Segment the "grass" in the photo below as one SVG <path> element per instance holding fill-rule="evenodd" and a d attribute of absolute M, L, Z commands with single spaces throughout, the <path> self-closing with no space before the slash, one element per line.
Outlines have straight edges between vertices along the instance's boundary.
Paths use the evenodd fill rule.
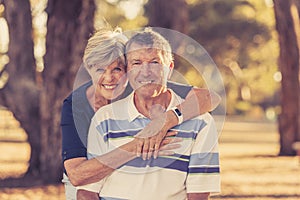
<path fill-rule="evenodd" d="M 300 161 L 298 157 L 277 157 L 279 149 L 277 128 L 275 123 L 267 122 L 256 122 L 254 121 L 242 122 L 237 119 L 227 119 L 221 133 L 220 142 L 220 157 L 221 161 L 222 193 L 212 197 L 213 200 L 218 200 L 222 199 L 229 200 L 293 200 L 300 199 Z M 30 148 L 26 141 L 26 134 L 19 128 L 19 124 L 15 121 L 10 112 L 4 110 L 0 111 L 0 179 L 11 177 L 18 177 L 23 175 L 28 167 L 27 162 L 29 158 Z M 22 188 L 0 188 L 0 200 L 64 200 L 64 189 L 61 183 L 56 185 L 48 185 L 36 187 Z"/>

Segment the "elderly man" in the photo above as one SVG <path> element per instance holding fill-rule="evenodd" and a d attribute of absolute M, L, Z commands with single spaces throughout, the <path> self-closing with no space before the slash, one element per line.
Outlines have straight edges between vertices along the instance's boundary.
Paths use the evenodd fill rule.
<path fill-rule="evenodd" d="M 134 158 L 129 159 L 127 163 L 116 169 L 97 184 L 83 188 L 92 191 L 98 191 L 101 198 L 106 200 L 115 199 L 146 200 L 150 199 L 165 200 L 208 200 L 210 193 L 220 192 L 219 156 L 218 151 L 218 135 L 212 116 L 207 113 L 172 128 L 179 133 L 175 136 L 182 139 L 180 148 L 172 149 L 174 154 L 166 156 L 153 156 L 149 159 L 132 154 Z M 98 110 L 92 120 L 88 138 L 88 151 L 91 157 L 96 157 L 116 149 L 125 144 L 135 141 L 135 135 L 147 125 L 152 119 L 168 110 L 173 110 L 180 123 L 182 119 L 182 114 L 175 106 L 184 101 L 171 90 L 167 88 L 167 81 L 171 74 L 174 67 L 170 44 L 159 34 L 147 28 L 146 30 L 136 34 L 127 42 L 126 49 L 128 78 L 134 92 L 126 98 Z M 112 162 L 99 160 L 112 168 L 116 165 Z M 136 152 L 133 144 L 133 149 L 119 149 L 130 153 Z"/>

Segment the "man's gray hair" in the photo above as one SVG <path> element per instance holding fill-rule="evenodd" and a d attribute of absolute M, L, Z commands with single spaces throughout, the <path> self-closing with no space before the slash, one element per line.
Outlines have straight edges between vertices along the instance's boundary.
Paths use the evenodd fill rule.
<path fill-rule="evenodd" d="M 163 62 L 168 65 L 173 61 L 173 57 L 171 48 L 170 44 L 162 35 L 157 32 L 153 31 L 149 26 L 142 31 L 137 33 L 130 38 L 126 44 L 126 54 L 130 53 L 131 50 L 132 52 L 131 45 L 134 43 L 144 46 L 148 48 L 154 48 L 160 51 L 161 51 L 163 58 Z"/>

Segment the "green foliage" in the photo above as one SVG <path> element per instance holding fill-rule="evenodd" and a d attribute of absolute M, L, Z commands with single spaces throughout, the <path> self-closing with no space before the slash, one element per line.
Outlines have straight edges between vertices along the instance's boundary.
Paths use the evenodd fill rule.
<path fill-rule="evenodd" d="M 95 16 L 95 27 L 98 28 L 105 25 L 106 23 L 110 24 L 113 28 L 117 27 L 121 27 L 124 30 L 132 30 L 145 26 L 147 23 L 147 19 L 143 16 L 142 15 L 143 9 L 140 8 L 140 10 L 137 14 L 137 17 L 130 19 L 126 17 L 126 12 L 124 11 L 130 12 L 130 10 L 126 10 L 124 3 L 128 2 L 124 0 L 94 0 L 96 1 L 97 9 Z M 130 1 L 133 2 L 132 0 Z"/>
<path fill-rule="evenodd" d="M 186 0 L 189 6 L 189 13 L 190 17 L 189 28 L 189 36 L 199 42 L 205 49 L 213 59 L 222 74 L 227 95 L 227 110 L 228 114 L 249 114 L 254 109 L 259 108 L 265 110 L 278 105 L 278 89 L 280 83 L 275 81 L 273 77 L 277 70 L 277 58 L 279 53 L 279 49 L 276 36 L 274 12 L 271 1 L 243 0 Z M 143 14 L 143 9 L 139 10 L 137 17 L 130 19 L 127 18 L 122 2 L 134 3 L 138 0 L 97 0 L 100 9 L 96 17 L 96 21 L 101 21 L 103 17 L 114 27 L 119 26 L 126 30 L 132 30 L 147 25 L 147 19 Z M 185 76 L 189 83 L 198 86 L 205 86 L 204 81 L 199 74 L 182 57 L 176 60 L 176 70 Z"/>
<path fill-rule="evenodd" d="M 196 39 L 208 52 L 216 63 L 223 76 L 227 94 L 228 114 L 246 113 L 250 112 L 252 107 L 256 105 L 263 105 L 267 102 L 271 105 L 277 104 L 276 99 L 272 98 L 278 89 L 279 84 L 273 80 L 273 76 L 277 70 L 277 65 L 278 47 L 275 35 L 274 25 L 275 21 L 272 7 L 267 7 L 264 1 L 244 0 L 203 0 L 199 1 L 192 1 L 190 4 L 190 36 Z"/>

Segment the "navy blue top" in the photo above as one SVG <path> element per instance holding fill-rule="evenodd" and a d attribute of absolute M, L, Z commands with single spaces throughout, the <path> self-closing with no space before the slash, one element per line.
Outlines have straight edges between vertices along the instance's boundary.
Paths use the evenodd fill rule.
<path fill-rule="evenodd" d="M 88 100 L 86 96 L 86 91 L 92 84 L 91 80 L 81 86 L 73 92 L 65 99 L 63 103 L 61 117 L 62 139 L 62 155 L 63 161 L 73 158 L 82 157 L 86 157 L 87 151 L 87 137 L 90 124 L 92 118 L 94 114 L 94 110 L 90 105 Z M 168 88 L 172 89 L 172 90 L 182 98 L 185 98 L 189 92 L 191 90 L 192 86 L 185 85 L 172 82 L 168 82 Z M 133 91 L 129 83 L 124 92 L 121 96 L 121 99 L 129 95 Z"/>

